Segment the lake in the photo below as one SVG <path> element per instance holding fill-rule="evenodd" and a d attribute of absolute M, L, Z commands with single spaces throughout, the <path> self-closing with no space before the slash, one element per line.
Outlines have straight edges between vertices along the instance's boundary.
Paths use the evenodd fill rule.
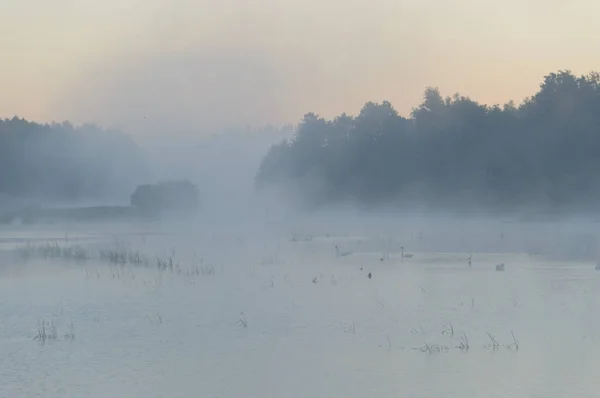
<path fill-rule="evenodd" d="M 292 235 L 290 231 L 254 231 L 250 228 L 187 230 L 146 225 L 105 225 L 70 228 L 20 226 L 0 231 L 0 248 L 3 252 L 0 273 L 0 397 L 481 397 L 593 397 L 600 389 L 597 373 L 600 354 L 600 274 L 590 259 L 554 259 L 517 250 L 475 252 L 428 249 L 427 236 L 350 231 L 346 234 L 320 231 Z M 97 254 L 102 250 L 140 254 L 146 260 L 119 264 Z M 86 254 L 77 259 L 63 255 L 48 256 L 43 246 L 78 247 Z M 30 255 L 26 261 L 14 249 L 29 243 Z M 402 258 L 399 248 L 402 243 L 413 258 Z M 500 238 L 508 240 L 516 235 L 509 230 Z M 499 262 L 507 266 L 503 273 L 494 268 Z M 335 245 L 347 256 L 336 256 Z"/>

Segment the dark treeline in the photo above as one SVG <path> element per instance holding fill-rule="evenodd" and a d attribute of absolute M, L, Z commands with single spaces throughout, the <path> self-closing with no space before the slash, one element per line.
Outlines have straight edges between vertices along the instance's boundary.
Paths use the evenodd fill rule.
<path fill-rule="evenodd" d="M 144 169 L 141 153 L 132 139 L 122 133 L 105 130 L 93 125 L 74 126 L 68 122 L 57 124 L 39 124 L 16 118 L 0 120 L 0 197 L 37 198 L 60 200 L 79 200 L 116 197 L 121 193 L 129 195 L 135 186 L 134 180 Z"/>
<path fill-rule="evenodd" d="M 600 203 L 600 74 L 594 73 L 578 77 L 567 70 L 545 76 L 538 92 L 517 107 L 513 101 L 501 106 L 486 106 L 458 94 L 444 99 L 436 88 L 427 88 L 422 103 L 413 110 L 410 118 L 401 117 L 389 102 L 365 104 L 359 114 L 354 117 L 343 114 L 329 121 L 311 113 L 305 115 L 292 138 L 272 147 L 263 159 L 256 180 L 258 188 L 276 187 L 301 198 L 305 204 L 318 205 L 349 201 L 363 205 L 388 204 L 406 205 L 423 204 L 435 207 L 466 207 L 477 205 L 489 208 L 512 209 L 523 207 L 550 208 L 588 208 Z"/>

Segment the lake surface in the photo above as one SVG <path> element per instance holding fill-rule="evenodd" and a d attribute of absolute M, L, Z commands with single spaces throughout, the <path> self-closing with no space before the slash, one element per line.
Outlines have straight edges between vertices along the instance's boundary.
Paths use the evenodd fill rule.
<path fill-rule="evenodd" d="M 405 249 L 415 257 L 401 259 L 396 237 L 350 234 L 346 236 L 318 235 L 293 239 L 284 234 L 254 234 L 247 229 L 198 233 L 159 233 L 148 226 L 123 228 L 106 226 L 73 231 L 32 229 L 0 230 L 0 243 L 4 252 L 0 275 L 0 397 L 484 397 L 590 397 L 599 395 L 600 341 L 600 274 L 589 261 L 553 261 L 525 254 L 474 253 L 471 268 L 468 264 L 469 253 L 437 253 Z M 143 253 L 150 258 L 172 259 L 173 269 L 160 270 L 157 266 L 116 265 L 97 259 L 85 260 L 32 258 L 24 262 L 11 251 L 28 239 L 56 242 L 62 246 L 79 245 L 91 253 L 103 245 Z M 53 323 L 58 338 L 44 341 L 36 338 L 40 321 Z M 335 256 L 334 245 L 352 254 L 340 257 Z M 495 272 L 495 264 L 506 263 L 506 272 Z"/>

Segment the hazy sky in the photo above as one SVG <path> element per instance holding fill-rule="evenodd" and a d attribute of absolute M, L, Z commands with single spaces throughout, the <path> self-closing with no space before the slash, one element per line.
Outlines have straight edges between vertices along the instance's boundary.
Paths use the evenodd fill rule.
<path fill-rule="evenodd" d="M 600 68 L 600 53 L 597 49 L 599 1 L 591 0 L 279 0 L 0 0 L 0 88 L 0 117 L 16 115 L 41 121 L 61 120 L 90 121 L 121 128 L 136 134 L 207 131 L 228 125 L 296 122 L 309 110 L 329 117 L 344 111 L 356 113 L 365 101 L 389 99 L 403 115 L 419 102 L 426 85 L 437 85 L 445 95 L 458 91 L 484 103 L 499 103 L 533 94 L 544 74 L 564 67 L 580 74 Z"/>

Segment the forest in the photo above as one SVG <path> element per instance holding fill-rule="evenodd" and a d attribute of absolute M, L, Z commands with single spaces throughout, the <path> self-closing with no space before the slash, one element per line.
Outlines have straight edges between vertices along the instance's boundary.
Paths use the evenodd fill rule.
<path fill-rule="evenodd" d="M 544 76 L 537 92 L 518 105 L 511 101 L 503 105 L 486 106 L 460 94 L 444 98 L 436 87 L 426 88 L 421 104 L 414 108 L 409 117 L 402 117 L 389 102 L 367 102 L 356 116 L 341 114 L 330 121 L 313 113 L 306 114 L 298 125 L 292 138 L 272 146 L 261 162 L 255 181 L 258 190 L 275 190 L 299 201 L 305 206 L 316 207 L 345 202 L 367 207 L 380 205 L 395 206 L 421 206 L 459 209 L 476 207 L 503 210 L 522 208 L 567 209 L 589 209 L 598 207 L 600 192 L 600 74 L 593 72 L 579 77 L 566 69 Z"/>
<path fill-rule="evenodd" d="M 444 97 L 435 86 L 426 89 L 421 103 L 406 117 L 399 114 L 389 102 L 367 102 L 357 115 L 342 114 L 329 120 L 314 113 L 307 113 L 288 138 L 270 147 L 265 145 L 254 183 L 257 190 L 282 193 L 287 200 L 298 202 L 307 209 L 346 203 L 363 207 L 394 206 L 421 206 L 446 209 L 569 209 L 600 210 L 600 74 L 595 72 L 577 76 L 566 69 L 544 76 L 536 93 L 519 104 L 511 101 L 503 105 L 486 106 L 460 94 Z M 89 124 L 76 126 L 68 122 L 40 124 L 15 117 L 0 120 L 0 205 L 4 198 L 39 198 L 45 201 L 105 201 L 112 198 L 127 198 L 140 183 L 150 181 L 146 156 L 129 135 Z M 237 161 L 228 152 L 224 164 L 233 164 Z M 221 185 L 243 184 L 238 178 Z M 192 176 L 191 165 L 182 165 Z M 222 157 L 226 153 L 218 151 L 213 156 Z M 220 179 L 227 179 L 229 175 L 224 172 Z"/>
<path fill-rule="evenodd" d="M 145 171 L 144 157 L 136 144 L 129 136 L 117 131 L 106 130 L 94 125 L 87 124 L 77 127 L 68 122 L 48 124 L 39 124 L 15 117 L 13 118 L 0 120 L 0 198 L 37 198 L 60 201 L 106 199 L 130 194 L 135 186 L 135 182 Z"/>

